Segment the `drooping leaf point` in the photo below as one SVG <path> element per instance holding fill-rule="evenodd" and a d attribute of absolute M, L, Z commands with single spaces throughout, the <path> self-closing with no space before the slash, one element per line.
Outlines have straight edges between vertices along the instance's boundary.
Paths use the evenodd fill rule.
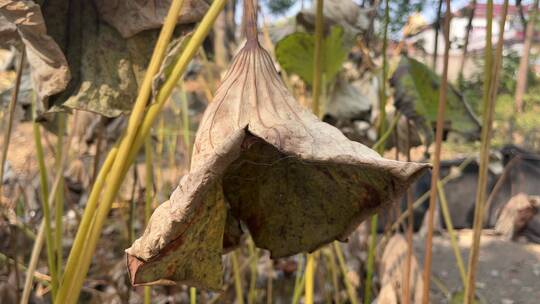
<path fill-rule="evenodd" d="M 220 289 L 222 278 L 221 255 L 232 240 L 237 240 L 239 221 L 245 224 L 257 247 L 268 249 L 273 257 L 281 257 L 314 250 L 334 240 L 343 240 L 366 218 L 396 201 L 414 179 L 430 165 L 386 160 L 364 145 L 350 141 L 337 129 L 323 122 L 295 101 L 277 74 L 270 55 L 258 44 L 255 13 L 251 0 L 244 3 L 248 14 L 246 25 L 247 43 L 234 59 L 213 101 L 206 110 L 196 137 L 190 172 L 184 176 L 168 202 L 164 203 L 156 209 L 143 235 L 127 250 L 129 271 L 133 284 L 173 282 L 214 289 Z"/>

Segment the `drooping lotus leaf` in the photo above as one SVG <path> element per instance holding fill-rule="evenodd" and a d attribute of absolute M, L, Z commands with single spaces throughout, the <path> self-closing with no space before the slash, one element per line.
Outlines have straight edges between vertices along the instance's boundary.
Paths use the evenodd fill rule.
<path fill-rule="evenodd" d="M 17 43 L 21 40 L 27 55 L 27 59 L 30 66 L 30 73 L 32 80 L 33 86 L 40 100 L 43 101 L 49 97 L 65 89 L 70 79 L 70 71 L 65 57 L 57 43 L 48 35 L 44 20 L 39 5 L 31 1 L 0 0 L 0 43 Z"/>
<path fill-rule="evenodd" d="M 129 112 L 135 99 L 158 34 L 158 30 L 147 30 L 127 38 L 122 37 L 121 33 L 102 18 L 99 5 L 105 5 L 103 1 L 48 0 L 41 6 L 49 33 L 60 46 L 67 58 L 73 76 L 65 91 L 50 98 L 51 111 L 61 110 L 66 107 L 98 113 L 108 117 L 113 117 Z M 182 36 L 184 30 L 189 29 L 188 25 L 177 27 L 175 36 Z M 121 0 L 117 5 L 125 5 L 121 3 L 136 1 Z M 107 1 L 107 5 L 113 5 Z"/>
<path fill-rule="evenodd" d="M 315 45 L 315 35 L 301 32 L 297 32 L 287 36 L 276 44 L 276 58 L 283 69 L 290 73 L 297 74 L 304 81 L 312 86 L 313 74 L 313 64 Z M 323 39 L 323 59 L 322 69 L 327 81 L 331 82 L 341 68 L 343 63 L 347 57 L 349 49 L 343 46 L 343 29 L 338 26 L 333 27 L 328 36 Z"/>
<path fill-rule="evenodd" d="M 412 58 L 404 56 L 401 60 L 398 67 L 392 76 L 390 82 L 394 89 L 394 99 L 396 108 L 407 117 L 412 120 L 423 135 L 428 145 L 432 140 L 433 134 L 433 126 L 437 120 L 438 101 L 439 95 L 440 77 L 424 64 Z M 457 91 L 453 86 L 449 84 L 445 115 L 445 130 L 452 131 L 457 133 L 468 139 L 477 139 L 479 135 L 481 124 L 469 105 Z"/>
<path fill-rule="evenodd" d="M 172 282 L 214 289 L 220 289 L 222 279 L 221 258 L 224 242 L 231 234 L 229 228 L 238 226 L 226 224 L 227 212 L 247 227 L 257 247 L 268 249 L 274 258 L 312 251 L 334 240 L 346 240 L 348 235 L 362 220 L 397 201 L 412 181 L 430 165 L 386 160 L 370 149 L 358 143 L 350 141 L 337 129 L 323 122 L 296 102 L 278 76 L 270 56 L 257 42 L 252 2 L 246 1 L 248 17 L 247 43 L 235 57 L 212 102 L 207 108 L 197 133 L 190 171 L 182 180 L 168 201 L 155 210 L 143 235 L 127 251 L 128 268 L 133 285 Z"/>

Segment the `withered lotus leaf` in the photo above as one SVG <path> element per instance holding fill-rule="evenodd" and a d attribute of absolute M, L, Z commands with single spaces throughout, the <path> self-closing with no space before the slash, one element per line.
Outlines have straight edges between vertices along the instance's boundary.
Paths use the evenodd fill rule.
<path fill-rule="evenodd" d="M 134 285 L 172 282 L 218 290 L 221 286 L 222 276 L 221 256 L 226 246 L 238 239 L 240 221 L 248 229 L 257 247 L 269 250 L 274 258 L 312 251 L 334 240 L 345 240 L 361 221 L 397 200 L 413 180 L 430 166 L 426 164 L 400 162 L 384 159 L 374 151 L 359 143 L 350 141 L 337 129 L 323 122 L 295 101 L 277 74 L 270 56 L 257 42 L 255 14 L 247 19 L 247 43 L 235 57 L 213 101 L 207 108 L 196 136 L 190 172 L 183 177 L 170 199 L 155 210 L 143 235 L 126 250 L 131 281 Z M 246 12 L 252 11 L 251 1 L 246 1 Z"/>

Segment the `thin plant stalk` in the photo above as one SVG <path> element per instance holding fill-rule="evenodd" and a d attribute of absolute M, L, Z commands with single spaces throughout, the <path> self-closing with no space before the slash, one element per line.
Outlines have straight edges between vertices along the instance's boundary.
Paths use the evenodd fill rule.
<path fill-rule="evenodd" d="M 495 59 L 490 51 L 489 58 L 486 50 L 485 82 L 483 104 L 483 116 L 481 140 L 480 159 L 479 174 L 477 188 L 475 213 L 473 227 L 473 238 L 468 263 L 467 282 L 465 286 L 465 304 L 473 303 L 475 296 L 475 280 L 480 248 L 480 242 L 484 219 L 489 160 L 489 153 L 495 104 L 495 99 L 497 94 L 499 78 L 499 72 L 501 67 L 503 46 L 504 42 L 504 26 L 506 21 L 508 10 L 508 0 L 504 0 L 502 16 L 500 20 L 500 27 Z M 493 4 L 491 0 L 488 3 L 488 34 L 491 38 L 491 30 L 493 14 Z M 491 43 L 489 46 L 491 51 Z"/>
<path fill-rule="evenodd" d="M 329 247 L 329 250 L 324 250 L 323 253 L 325 254 L 327 262 L 327 266 L 330 271 L 330 276 L 332 283 L 333 289 L 333 303 L 338 304 L 342 303 L 341 302 L 340 297 L 340 290 L 338 280 L 338 273 L 334 255 L 331 249 Z"/>
<path fill-rule="evenodd" d="M 529 66 L 529 59 L 531 46 L 533 42 L 537 16 L 538 14 L 538 10 L 539 0 L 535 0 L 530 10 L 530 19 L 527 24 L 523 49 L 520 60 L 519 64 L 517 77 L 516 81 L 515 98 L 515 112 L 520 114 L 523 110 L 523 99 L 526 91 L 527 83 L 527 73 Z"/>
<path fill-rule="evenodd" d="M 43 218 L 38 231 L 33 247 L 29 263 L 27 268 L 27 272 L 22 296 L 20 304 L 27 304 L 29 301 L 32 288 L 34 275 L 33 275 L 36 271 L 42 247 L 45 240 L 46 230 L 46 222 L 45 218 Z M 47 203 L 50 204 L 54 201 L 54 196 L 59 186 L 61 177 L 58 173 L 56 177 L 47 200 Z M 63 165 L 60 167 L 63 168 Z M 52 283 L 52 276 L 51 281 Z"/>
<path fill-rule="evenodd" d="M 338 242 L 334 242 L 334 248 L 340 269 L 342 273 L 344 280 L 344 282 L 349 299 L 351 304 L 357 304 L 359 303 L 358 298 L 358 296 L 354 287 L 348 278 L 348 271 L 344 256 L 340 246 Z"/>
<path fill-rule="evenodd" d="M 439 181 L 440 169 L 440 161 L 445 114 L 448 80 L 448 68 L 450 41 L 449 37 L 450 33 L 451 7 L 450 0 L 446 0 L 446 9 L 444 31 L 444 38 L 445 40 L 444 51 L 443 74 L 442 72 L 439 94 L 439 100 L 436 127 L 435 146 L 435 150 L 433 158 L 433 168 L 431 182 L 429 207 L 427 221 L 428 228 L 425 243 L 425 255 L 423 277 L 424 283 L 422 293 L 422 304 L 430 304 L 430 283 L 432 260 L 432 244 L 434 220 L 437 194 L 437 182 Z"/>
<path fill-rule="evenodd" d="M 476 10 L 477 2 L 476 0 L 471 0 L 470 4 L 471 8 L 466 29 L 466 33 L 464 41 L 463 50 L 461 58 L 461 63 L 459 67 L 458 79 L 463 79 L 463 73 L 464 67 L 466 63 L 468 51 L 468 47 L 470 35 L 472 28 L 472 24 Z"/>
<path fill-rule="evenodd" d="M 272 304 L 273 302 L 273 295 L 272 297 L 273 289 L 273 278 L 274 274 L 273 267 L 273 262 L 269 260 L 269 264 L 267 276 L 267 283 L 266 290 L 267 288 L 266 295 L 266 304 Z"/>
<path fill-rule="evenodd" d="M 118 162 L 111 154 L 107 157 L 106 162 L 110 159 L 114 163 L 111 169 L 104 171 L 104 175 L 111 173 L 108 177 L 108 186 L 97 212 L 95 229 L 89 231 L 92 220 L 94 214 L 89 214 L 86 230 L 79 229 L 79 242 L 74 244 L 72 251 L 73 256 L 70 273 L 77 277 L 77 280 L 64 280 L 69 286 L 61 286 L 58 300 L 63 300 L 56 302 L 76 303 L 81 286 L 90 264 L 91 258 L 100 235 L 103 224 L 126 171 L 127 164 L 131 163 L 150 131 L 151 126 L 159 114 L 170 94 L 212 26 L 215 19 L 225 4 L 227 0 L 216 0 L 212 4 L 175 65 L 170 76 L 159 91 L 155 101 L 148 109 L 139 128 L 140 111 L 144 111 L 150 92 L 152 78 L 159 67 L 159 63 L 163 58 L 166 46 L 171 36 L 167 34 L 160 35 L 155 53 L 160 53 L 151 57 L 159 59 L 155 67 L 152 60 L 144 80 L 148 79 L 149 85 L 144 85 L 147 81 L 143 81 L 143 85 L 136 103 L 128 125 L 128 129 L 115 154 L 118 154 Z M 171 34 L 176 22 L 175 10 L 170 10 L 165 23 L 162 33 L 170 26 Z M 93 191 L 95 198 L 91 203 L 95 211 L 97 200 L 102 186 Z M 68 264 L 66 268 L 66 274 L 70 263 L 68 258 Z M 164 43 L 160 43 L 161 38 L 165 39 Z M 77 264 L 79 271 L 74 270 Z M 176 7 L 177 1 L 171 6 Z"/>
<path fill-rule="evenodd" d="M 443 214 L 444 219 L 446 226 L 450 239 L 451 244 L 456 260 L 456 264 L 458 268 L 462 282 L 462 286 L 465 286 L 466 280 L 466 273 L 464 263 L 459 248 L 458 243 L 449 210 L 444 188 L 440 180 L 437 185 L 440 203 Z"/>
<path fill-rule="evenodd" d="M 314 74 L 313 72 L 312 105 L 312 111 L 318 118 L 320 115 L 320 103 L 322 72 L 322 60 L 323 56 L 322 49 L 324 30 L 323 16 L 324 0 L 316 0 L 315 41 L 314 57 L 313 68 Z M 305 276 L 305 304 L 313 304 L 314 280 L 314 273 L 315 263 L 313 254 L 308 254 L 307 258 Z"/>
<path fill-rule="evenodd" d="M 32 123 L 36 153 L 39 171 L 43 218 L 45 226 L 45 233 L 47 253 L 49 272 L 51 276 L 51 291 L 54 298 L 58 289 L 58 279 L 56 270 L 55 255 L 55 249 L 54 251 L 55 244 L 52 231 L 51 222 L 51 218 L 48 197 L 49 199 L 47 168 L 45 164 L 43 147 L 41 137 L 41 132 L 39 124 L 35 121 L 35 97 L 32 102 L 34 118 Z"/>
<path fill-rule="evenodd" d="M 314 285 L 315 263 L 315 259 L 314 254 L 308 254 L 307 259 L 305 273 L 304 275 L 305 279 L 305 296 L 304 303 L 308 304 L 309 303 L 313 304 L 314 296 Z"/>
<path fill-rule="evenodd" d="M 153 188 L 153 155 L 151 137 L 147 137 L 145 141 L 145 206 L 144 211 L 145 225 L 147 225 L 152 212 Z M 144 304 L 151 304 L 151 286 L 144 286 Z"/>
<path fill-rule="evenodd" d="M 183 139 L 187 153 L 186 151 L 187 168 L 191 167 L 190 166 L 192 149 L 191 132 L 190 128 L 189 107 L 188 100 L 185 92 L 185 88 L 183 86 L 180 94 L 181 98 L 182 106 L 181 104 L 182 110 L 181 109 L 182 119 L 182 131 Z"/>
<path fill-rule="evenodd" d="M 386 91 L 386 83 L 388 76 L 387 48 L 388 44 L 388 29 L 390 20 L 389 11 L 389 0 L 385 0 L 383 40 L 382 55 L 383 62 L 381 82 L 381 88 L 379 92 L 379 103 L 378 134 L 381 141 L 386 129 L 386 102 L 387 98 Z M 369 304 L 372 300 L 372 294 L 373 276 L 375 264 L 375 256 L 378 218 L 377 213 L 371 217 L 370 230 L 370 234 L 368 248 L 367 267 L 364 294 L 364 304 Z M 384 150 L 384 144 L 381 143 L 377 148 L 376 151 L 382 154 Z"/>
<path fill-rule="evenodd" d="M 315 47 L 314 51 L 313 74 L 313 93 L 312 110 L 315 115 L 318 116 L 320 115 L 320 99 L 322 88 L 322 61 L 324 54 L 322 53 L 322 49 L 324 30 L 324 23 L 323 14 L 324 0 L 316 0 L 316 10 L 315 33 Z"/>
<path fill-rule="evenodd" d="M 306 277 L 305 275 L 305 271 L 301 272 L 297 270 L 297 277 L 296 275 L 295 285 L 294 289 L 293 294 L 292 304 L 298 304 L 300 300 L 301 295 L 303 294 L 305 287 L 305 281 Z"/>
<path fill-rule="evenodd" d="M 436 15 L 435 29 L 434 38 L 434 47 L 432 57 L 432 66 L 434 71 L 438 70 L 437 69 L 438 48 L 438 43 L 440 27 L 440 21 L 442 10 L 443 0 L 439 0 Z"/>
<path fill-rule="evenodd" d="M 16 77 L 10 101 L 8 108 L 8 114 L 7 127 L 5 131 L 2 152 L 2 156 L 0 162 L 0 202 L 3 196 L 2 192 L 2 188 L 4 175 L 5 166 L 7 159 L 9 145 L 13 124 L 14 114 L 19 93 L 22 74 L 25 57 L 25 53 L 24 50 L 21 54 L 17 68 Z"/>
<path fill-rule="evenodd" d="M 241 271 L 238 263 L 237 252 L 233 251 L 230 256 L 233 270 L 233 274 L 235 290 L 236 294 L 236 303 L 238 304 L 242 304 L 244 303 L 243 298 L 243 292 L 241 276 Z"/>
<path fill-rule="evenodd" d="M 21 299 L 21 304 L 26 304 L 29 302 L 30 294 L 32 289 L 33 281 L 34 276 L 32 274 L 37 268 L 37 263 L 38 265 L 39 258 L 45 237 L 45 222 L 43 219 L 38 230 L 38 233 L 34 242 L 29 264 L 28 264 L 24 287 Z"/>
<path fill-rule="evenodd" d="M 408 222 L 406 235 L 407 247 L 407 253 L 404 273 L 402 293 L 402 299 L 404 304 L 409 304 L 411 299 L 410 294 L 410 276 L 412 264 L 413 250 L 414 252 L 413 243 L 414 217 L 413 212 L 413 194 L 411 189 L 407 189 L 406 197 L 407 201 Z M 410 152 L 411 146 L 411 125 L 409 119 L 406 119 L 407 130 L 406 145 L 406 161 L 409 162 L 411 161 L 411 156 Z"/>
<path fill-rule="evenodd" d="M 189 288 L 190 294 L 190 304 L 196 304 L 197 302 L 197 296 L 196 298 L 197 291 L 195 287 L 191 287 Z"/>
<path fill-rule="evenodd" d="M 396 130 L 397 124 L 398 123 L 401 116 L 401 113 L 398 112 L 394 117 L 388 129 L 386 129 L 383 135 L 379 137 L 379 138 L 376 143 L 371 148 L 377 151 L 381 151 L 384 150 L 384 145 L 385 147 L 386 142 L 392 133 Z"/>
<path fill-rule="evenodd" d="M 55 195 L 55 239 L 56 261 L 56 268 L 58 280 L 61 280 L 62 275 L 63 255 L 63 249 L 62 245 L 63 235 L 63 224 L 64 202 L 64 179 L 62 169 L 62 164 L 64 145 L 64 133 L 66 130 L 66 112 L 60 112 L 57 114 L 58 124 L 56 148 L 56 167 L 57 173 L 60 177 L 59 185 Z"/>
<path fill-rule="evenodd" d="M 251 304 L 256 303 L 256 287 L 257 271 L 258 257 L 257 250 L 252 239 L 248 243 L 248 248 L 250 257 L 250 278 L 248 296 L 248 303 Z"/>

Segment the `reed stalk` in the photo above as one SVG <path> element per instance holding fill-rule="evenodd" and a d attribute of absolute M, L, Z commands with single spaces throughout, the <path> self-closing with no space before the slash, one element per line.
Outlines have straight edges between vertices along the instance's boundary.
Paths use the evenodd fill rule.
<path fill-rule="evenodd" d="M 388 34 L 388 29 L 390 20 L 389 11 L 389 0 L 385 0 L 384 21 L 382 56 L 383 61 L 381 83 L 381 88 L 379 92 L 379 109 L 378 126 L 377 126 L 379 138 L 382 142 L 377 147 L 376 151 L 381 155 L 384 151 L 384 136 L 386 128 L 386 103 L 387 99 L 386 90 L 386 84 L 388 76 L 388 62 L 387 58 Z M 366 276 L 364 294 L 364 304 L 370 304 L 372 300 L 372 294 L 373 276 L 375 264 L 375 257 L 377 232 L 378 216 L 376 214 L 371 217 L 369 242 L 368 247 L 368 252 Z"/>
<path fill-rule="evenodd" d="M 299 303 L 300 298 L 303 293 L 305 286 L 305 266 L 304 268 L 302 263 L 298 263 L 299 267 L 296 272 L 295 281 L 293 292 L 293 298 L 291 304 L 295 304 Z"/>
<path fill-rule="evenodd" d="M 330 271 L 330 277 L 332 282 L 333 292 L 333 303 L 338 304 L 342 303 L 341 302 L 340 295 L 340 288 L 338 280 L 338 273 L 334 255 L 331 248 L 328 248 L 328 250 L 323 250 L 324 255 L 325 253 L 327 263 L 327 267 Z"/>
<path fill-rule="evenodd" d="M 197 291 L 195 287 L 190 287 L 190 304 L 195 304 L 197 303 L 196 296 Z"/>
<path fill-rule="evenodd" d="M 444 188 L 440 180 L 437 185 L 440 203 L 443 214 L 444 219 L 446 226 L 450 239 L 451 244 L 456 260 L 456 264 L 459 271 L 460 277 L 462 281 L 462 286 L 465 286 L 466 280 L 466 273 L 464 264 L 459 247 L 452 221 L 449 210 Z"/>
<path fill-rule="evenodd" d="M 435 146 L 435 150 L 433 158 L 433 167 L 431 181 L 429 207 L 427 221 L 428 228 L 425 243 L 425 253 L 423 277 L 422 304 L 430 304 L 430 293 L 432 254 L 432 245 L 434 218 L 437 194 L 437 184 L 439 180 L 440 170 L 440 161 L 445 114 L 448 80 L 448 70 L 450 39 L 450 22 L 452 13 L 451 10 L 450 0 L 446 0 L 446 7 L 444 31 L 444 40 L 445 38 L 444 53 L 443 72 L 442 74 L 439 92 L 438 109 L 436 125 Z"/>
<path fill-rule="evenodd" d="M 145 225 L 147 225 L 151 215 L 152 211 L 153 189 L 153 158 L 152 141 L 151 137 L 147 137 L 145 141 L 145 198 L 144 219 Z M 151 286 L 144 286 L 144 304 L 151 304 Z"/>
<path fill-rule="evenodd" d="M 153 123 L 159 114 L 170 94 L 212 26 L 215 19 L 225 4 L 227 0 L 218 0 L 214 1 L 173 68 L 170 76 L 159 91 L 153 103 L 148 108 L 145 116 L 144 112 L 150 95 L 152 79 L 158 69 L 166 51 L 166 47 L 172 35 L 183 0 L 175 0 L 172 4 L 166 19 L 144 79 L 125 133 L 116 150 L 110 152 L 105 162 L 112 162 L 112 167 L 106 171 L 105 165 L 100 172 L 103 179 L 107 176 L 107 186 L 96 214 L 90 211 L 86 222 L 81 223 L 66 269 L 65 276 L 70 275 L 70 279 L 64 279 L 56 301 L 62 303 L 76 303 L 83 282 L 88 270 L 95 247 L 100 236 L 103 225 L 117 192 L 129 166 L 133 161 L 137 152 L 141 147 L 150 130 Z M 98 187 L 94 186 L 90 195 L 93 200 L 88 202 L 87 207 L 96 210 L 98 197 L 104 184 Z M 95 217 L 94 228 L 90 228 Z M 81 229 L 84 223 L 86 229 Z"/>
<path fill-rule="evenodd" d="M 40 225 L 33 247 L 29 263 L 27 268 L 27 272 L 22 296 L 20 304 L 28 304 L 30 297 L 30 293 L 32 289 L 34 275 L 33 275 L 36 271 L 42 247 L 46 237 L 46 218 L 44 217 Z M 54 196 L 58 188 L 60 183 L 61 175 L 57 172 L 51 191 L 46 200 L 47 204 L 51 204 L 54 200 Z M 62 170 L 58 172 L 63 172 L 63 165 L 64 161 L 61 161 L 62 165 L 60 167 Z M 53 280 L 51 275 L 51 284 Z M 65 158 L 65 152 L 63 155 Z"/>
<path fill-rule="evenodd" d="M 414 252 L 413 241 L 414 220 L 413 209 L 413 194 L 411 189 L 409 187 L 406 194 L 407 203 L 408 221 L 406 236 L 407 246 L 407 252 L 406 261 L 403 280 L 402 297 L 403 304 L 410 304 L 411 299 L 410 294 L 410 276 L 412 264 L 413 250 Z M 410 152 L 411 148 L 411 125 L 409 119 L 406 119 L 407 130 L 406 145 L 406 161 L 409 162 L 411 161 L 411 156 Z"/>
<path fill-rule="evenodd" d="M 344 280 L 344 282 L 349 299 L 351 304 L 357 304 L 359 303 L 358 298 L 358 296 L 354 287 L 348 278 L 348 271 L 344 256 L 340 246 L 338 242 L 334 242 L 334 248 L 340 269 L 342 273 Z"/>
<path fill-rule="evenodd" d="M 486 46 L 486 56 L 484 94 L 483 103 L 483 110 L 482 114 L 483 118 L 482 125 L 479 174 L 477 188 L 475 213 L 473 227 L 473 238 L 468 263 L 467 281 L 465 287 L 465 304 L 469 304 L 474 303 L 475 293 L 475 280 L 480 248 L 480 242 L 484 219 L 489 160 L 489 154 L 496 95 L 498 90 L 499 74 L 502 62 L 502 54 L 504 43 L 504 28 L 508 11 L 508 0 L 504 0 L 503 10 L 499 28 L 499 34 L 495 57 L 491 53 L 491 43 Z M 493 1 L 488 0 L 488 22 L 486 40 L 487 43 L 487 35 L 491 39 L 493 11 Z M 489 45 L 489 55 L 487 50 Z"/>
<path fill-rule="evenodd" d="M 57 114 L 58 123 L 56 149 L 56 164 L 55 164 L 57 172 L 60 178 L 58 189 L 55 194 L 55 238 L 56 264 L 56 268 L 58 280 L 61 280 L 62 275 L 63 255 L 63 249 L 62 245 L 63 237 L 63 224 L 64 202 L 64 178 L 62 168 L 64 145 L 64 134 L 66 130 L 66 123 L 67 117 L 65 112 L 60 112 Z"/>
<path fill-rule="evenodd" d="M 242 304 L 244 303 L 243 296 L 243 292 L 241 276 L 241 271 L 239 265 L 236 251 L 233 251 L 230 255 L 232 265 L 234 282 L 235 289 L 236 295 L 236 303 L 238 304 Z"/>
<path fill-rule="evenodd" d="M 40 127 L 36 120 L 35 98 L 33 98 L 32 103 L 33 111 L 33 116 L 32 124 L 37 161 L 39 170 L 40 186 L 44 226 L 47 251 L 47 255 L 49 271 L 51 278 L 51 290 L 53 297 L 55 296 L 58 288 L 58 278 L 56 270 L 55 255 L 55 244 L 51 224 L 51 219 L 49 203 L 48 176 L 47 168 L 45 164 L 43 147 Z"/>
<path fill-rule="evenodd" d="M 8 110 L 7 127 L 5 130 L 4 139 L 2 150 L 2 154 L 0 162 L 0 202 L 3 196 L 2 191 L 3 182 L 5 166 L 7 159 L 9 144 L 13 125 L 14 115 L 15 110 L 20 88 L 22 74 L 25 57 L 25 50 L 21 54 L 17 67 L 16 77 L 10 101 L 8 106 Z"/>
<path fill-rule="evenodd" d="M 323 10 L 324 6 L 324 0 L 316 0 L 315 41 L 314 58 L 313 67 L 312 110 L 314 114 L 318 117 L 320 116 L 320 97 L 322 89 L 322 62 L 323 56 L 322 49 L 324 30 Z M 305 276 L 305 304 L 313 304 L 314 280 L 314 273 L 315 263 L 313 254 L 308 254 L 307 258 Z"/>
<path fill-rule="evenodd" d="M 304 275 L 305 281 L 305 294 L 304 303 L 308 304 L 309 303 L 313 304 L 314 296 L 314 286 L 315 264 L 315 256 L 314 258 L 315 253 L 311 253 L 313 254 L 308 254 L 307 258 L 306 267 Z"/>
<path fill-rule="evenodd" d="M 257 299 L 256 290 L 257 269 L 258 259 L 258 255 L 257 250 L 253 241 L 254 240 L 250 240 L 248 243 L 248 247 L 250 259 L 250 278 L 248 296 L 248 304 L 251 304 L 256 303 L 256 297 Z"/>

